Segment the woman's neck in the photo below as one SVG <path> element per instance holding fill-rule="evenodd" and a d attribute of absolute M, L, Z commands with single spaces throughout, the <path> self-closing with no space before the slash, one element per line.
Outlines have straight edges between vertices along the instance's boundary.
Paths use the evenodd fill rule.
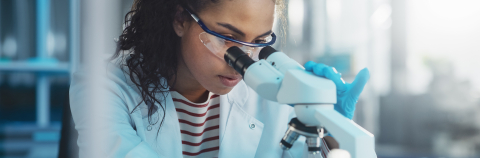
<path fill-rule="evenodd" d="M 169 89 L 175 91 L 176 91 L 182 95 L 187 99 L 192 102 L 197 103 L 202 103 L 208 100 L 209 93 L 193 76 L 185 64 L 183 60 L 179 60 L 178 65 L 176 76 L 173 77 L 168 83 L 171 88 Z"/>
<path fill-rule="evenodd" d="M 205 89 L 201 90 L 202 89 L 195 89 L 187 87 L 179 86 L 186 83 L 184 81 L 183 83 L 178 80 L 177 80 L 174 87 L 170 89 L 179 93 L 183 96 L 190 101 L 194 103 L 202 103 L 207 101 L 208 99 L 209 93 L 210 92 Z"/>

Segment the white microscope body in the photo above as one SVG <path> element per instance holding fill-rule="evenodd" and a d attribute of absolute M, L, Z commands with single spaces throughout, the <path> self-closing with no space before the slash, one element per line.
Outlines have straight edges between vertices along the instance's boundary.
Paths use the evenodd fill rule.
<path fill-rule="evenodd" d="M 334 138 L 339 144 L 340 149 L 348 151 L 352 158 L 376 158 L 374 139 L 374 135 L 333 109 L 336 102 L 336 87 L 333 81 L 317 76 L 310 72 L 308 72 L 298 63 L 283 53 L 277 51 L 270 47 L 265 47 L 260 54 L 260 60 L 256 62 L 251 61 L 243 64 L 238 60 L 227 60 L 227 54 L 225 58 L 227 62 L 238 71 L 243 71 L 244 80 L 246 84 L 259 94 L 263 98 L 283 104 L 294 104 L 295 112 L 298 120 L 306 126 L 315 127 L 319 129 L 325 128 Z M 329 158 L 340 158 L 330 154 Z M 319 137 L 324 137 L 322 132 Z M 232 52 L 232 48 L 227 51 Z"/>

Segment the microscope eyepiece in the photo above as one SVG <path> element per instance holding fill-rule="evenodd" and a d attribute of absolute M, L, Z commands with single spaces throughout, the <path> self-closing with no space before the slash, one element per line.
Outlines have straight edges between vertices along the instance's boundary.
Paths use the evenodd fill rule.
<path fill-rule="evenodd" d="M 266 60 L 269 56 L 275 52 L 276 52 L 278 51 L 273 48 L 274 47 L 269 46 L 267 46 L 263 48 L 262 49 L 259 53 L 259 59 L 264 59 Z"/>
<path fill-rule="evenodd" d="M 228 49 L 224 56 L 224 60 L 232 67 L 243 76 L 244 76 L 245 72 L 249 66 L 255 62 L 253 59 L 252 59 L 244 52 L 239 48 L 237 46 L 233 46 Z"/>

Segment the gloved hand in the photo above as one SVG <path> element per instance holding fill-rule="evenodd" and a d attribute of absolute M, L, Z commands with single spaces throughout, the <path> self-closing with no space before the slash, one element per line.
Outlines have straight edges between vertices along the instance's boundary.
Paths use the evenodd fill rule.
<path fill-rule="evenodd" d="M 334 105 L 334 109 L 346 117 L 352 120 L 354 113 L 356 104 L 358 100 L 359 96 L 368 80 L 370 76 L 367 68 L 362 69 L 357 75 L 352 83 L 347 83 L 341 78 L 341 74 L 337 72 L 335 68 L 320 63 L 316 63 L 312 61 L 308 61 L 304 66 L 307 71 L 310 71 L 319 76 L 328 78 L 334 82 L 336 86 L 337 94 L 337 103 Z"/>

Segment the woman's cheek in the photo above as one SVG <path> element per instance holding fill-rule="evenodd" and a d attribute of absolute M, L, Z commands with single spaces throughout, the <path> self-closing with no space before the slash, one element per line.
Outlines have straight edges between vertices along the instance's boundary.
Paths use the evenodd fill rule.
<path fill-rule="evenodd" d="M 211 82 L 215 82 L 214 78 L 219 72 L 219 68 L 221 68 L 221 63 L 219 59 L 214 56 L 209 51 L 203 44 L 201 45 L 195 44 L 191 44 L 190 47 L 184 48 L 185 52 L 182 53 L 184 58 L 185 63 L 192 74 L 197 80 L 205 88 L 211 87 Z"/>
<path fill-rule="evenodd" d="M 201 31 L 196 30 L 190 34 L 186 34 L 186 36 L 182 37 L 182 53 L 183 59 L 190 72 L 197 81 L 199 83 L 206 89 L 214 93 L 219 94 L 225 94 L 231 91 L 232 88 L 225 87 L 220 81 L 218 75 L 226 75 L 230 72 L 232 72 L 235 70 L 229 70 L 230 67 L 226 64 L 224 60 L 213 53 L 202 43 L 198 37 Z"/>

